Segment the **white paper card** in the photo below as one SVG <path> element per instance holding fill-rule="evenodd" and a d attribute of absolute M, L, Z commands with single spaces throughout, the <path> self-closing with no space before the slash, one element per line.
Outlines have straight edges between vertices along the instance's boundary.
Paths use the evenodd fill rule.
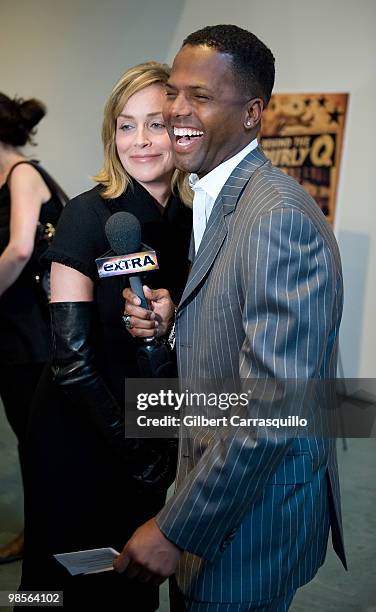
<path fill-rule="evenodd" d="M 113 570 L 112 562 L 120 553 L 110 547 L 102 548 L 78 551 L 77 552 L 57 554 L 53 556 L 61 563 L 69 572 L 72 575 L 96 573 Z"/>

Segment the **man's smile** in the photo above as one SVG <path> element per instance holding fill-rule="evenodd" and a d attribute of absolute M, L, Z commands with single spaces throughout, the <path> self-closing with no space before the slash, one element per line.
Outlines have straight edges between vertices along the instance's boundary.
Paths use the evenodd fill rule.
<path fill-rule="evenodd" d="M 179 151 L 179 150 L 183 149 L 188 151 L 192 150 L 197 143 L 202 137 L 204 134 L 204 132 L 195 128 L 189 127 L 179 127 L 173 126 L 173 133 L 175 137 L 175 150 Z"/>

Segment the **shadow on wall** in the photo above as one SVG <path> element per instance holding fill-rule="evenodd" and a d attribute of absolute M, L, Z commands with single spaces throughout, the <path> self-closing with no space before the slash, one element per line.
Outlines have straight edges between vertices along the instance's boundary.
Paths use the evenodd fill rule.
<path fill-rule="evenodd" d="M 345 231 L 339 231 L 338 240 L 342 261 L 344 280 L 344 308 L 340 336 L 340 355 L 343 371 L 339 373 L 340 377 L 344 374 L 348 378 L 358 378 L 359 372 L 362 338 L 362 332 L 366 291 L 367 271 L 369 262 L 370 240 L 369 235 Z"/>

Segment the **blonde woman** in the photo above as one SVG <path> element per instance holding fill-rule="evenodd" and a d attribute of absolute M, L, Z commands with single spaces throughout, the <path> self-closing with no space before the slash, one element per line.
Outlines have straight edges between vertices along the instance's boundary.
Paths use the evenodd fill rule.
<path fill-rule="evenodd" d="M 139 342 L 129 336 L 122 322 L 124 277 L 98 279 L 95 259 L 110 250 L 104 229 L 107 220 L 114 212 L 125 211 L 136 215 L 141 225 L 141 240 L 157 251 L 160 270 L 149 277 L 151 286 L 167 286 L 178 300 L 184 287 L 188 270 L 187 252 L 191 228 L 191 212 L 177 194 L 184 193 L 185 183 L 174 167 L 171 144 L 163 120 L 164 85 L 169 75 L 169 67 L 153 62 L 148 62 L 129 69 L 114 87 L 105 108 L 103 127 L 104 160 L 103 168 L 96 177 L 97 186 L 71 201 L 65 209 L 46 259 L 52 262 L 51 278 L 53 354 L 38 389 L 30 429 L 30 467 L 26 493 L 25 550 L 21 588 L 25 590 L 64 590 L 65 608 L 100 606 L 111 611 L 117 605 L 130 610 L 150 611 L 158 609 L 158 588 L 120 577 L 113 572 L 71 577 L 53 558 L 53 554 L 103 546 L 119 548 L 136 527 L 155 514 L 163 505 L 167 488 L 175 477 L 176 448 L 163 441 L 125 440 L 124 435 L 124 378 L 139 376 L 135 356 Z"/>

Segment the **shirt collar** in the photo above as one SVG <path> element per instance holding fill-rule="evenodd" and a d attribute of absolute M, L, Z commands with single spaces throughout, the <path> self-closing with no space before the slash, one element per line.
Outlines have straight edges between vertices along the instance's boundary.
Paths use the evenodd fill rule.
<path fill-rule="evenodd" d="M 212 200 L 215 200 L 218 196 L 227 179 L 228 179 L 232 172 L 245 156 L 258 146 L 257 139 L 254 139 L 240 151 L 232 157 L 222 163 L 200 179 L 196 174 L 190 174 L 189 179 L 190 186 L 194 192 L 202 190 L 209 195 Z"/>

